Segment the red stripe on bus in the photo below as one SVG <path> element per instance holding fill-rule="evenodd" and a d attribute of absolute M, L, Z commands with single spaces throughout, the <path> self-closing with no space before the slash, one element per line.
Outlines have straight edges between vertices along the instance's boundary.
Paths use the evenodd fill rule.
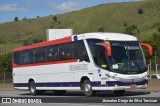
<path fill-rule="evenodd" d="M 13 68 L 25 67 L 36 66 L 46 65 L 55 64 L 59 64 L 66 63 L 77 62 L 78 60 L 79 59 L 75 59 L 71 60 L 65 60 L 61 61 L 47 62 L 37 63 L 31 64 L 19 65 L 13 64 Z M 63 66 L 62 65 L 62 67 L 63 67 Z"/>
<path fill-rule="evenodd" d="M 64 43 L 71 42 L 72 40 L 71 36 L 67 37 L 61 39 L 53 40 L 45 42 L 43 42 L 35 44 L 28 46 L 18 48 L 14 50 L 14 52 L 17 51 L 25 50 L 35 48 L 42 47 L 46 46 L 59 44 Z"/>

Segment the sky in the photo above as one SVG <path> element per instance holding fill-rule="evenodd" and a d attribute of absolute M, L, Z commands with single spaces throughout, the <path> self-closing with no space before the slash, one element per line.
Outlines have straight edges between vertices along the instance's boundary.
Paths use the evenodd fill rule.
<path fill-rule="evenodd" d="M 14 21 L 15 16 L 16 18 L 17 16 L 19 20 L 21 20 L 25 17 L 28 19 L 33 18 L 37 18 L 37 16 L 42 17 L 52 15 L 61 14 L 67 12 L 73 11 L 75 10 L 79 10 L 84 8 L 91 7 L 96 5 L 109 3 L 122 2 L 127 2 L 140 1 L 138 0 L 0 0 L 0 23 L 3 23 L 13 21 Z"/>

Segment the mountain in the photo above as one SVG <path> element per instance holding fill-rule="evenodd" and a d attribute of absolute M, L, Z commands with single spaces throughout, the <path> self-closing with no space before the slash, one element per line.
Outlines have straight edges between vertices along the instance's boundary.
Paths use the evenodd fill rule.
<path fill-rule="evenodd" d="M 160 0 L 148 0 L 146 1 L 132 2 L 104 4 L 98 5 L 93 7 L 87 8 L 80 10 L 52 16 L 52 15 L 46 17 L 42 17 L 31 19 L 22 20 L 15 22 L 16 21 L 10 22 L 8 22 L 0 24 L 0 52 L 8 51 L 12 51 L 14 48 L 38 42 L 45 41 L 47 33 L 46 30 L 52 28 L 54 29 L 59 28 L 72 28 L 75 34 L 90 32 L 95 32 L 102 31 L 109 32 L 130 33 L 136 36 L 142 41 L 148 40 L 153 34 L 154 33 L 158 33 L 156 28 L 160 27 Z"/>

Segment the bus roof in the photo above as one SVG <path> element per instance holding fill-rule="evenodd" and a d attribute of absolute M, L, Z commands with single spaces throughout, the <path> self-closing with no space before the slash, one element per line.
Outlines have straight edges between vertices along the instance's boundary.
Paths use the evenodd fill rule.
<path fill-rule="evenodd" d="M 59 39 L 48 41 L 35 44 L 28 46 L 17 48 L 13 51 L 18 51 L 30 49 L 39 47 L 48 46 L 50 45 L 63 43 L 70 42 L 75 40 L 74 38 L 76 35 L 77 40 L 80 40 L 85 38 L 86 39 L 99 39 L 106 40 L 121 41 L 135 41 L 139 40 L 135 37 L 130 35 L 117 33 L 112 33 L 100 32 L 97 32 L 93 33 L 86 33 L 82 34 L 74 35 L 66 37 Z"/>
<path fill-rule="evenodd" d="M 80 36 L 85 36 L 86 40 L 88 38 L 94 38 L 106 40 L 112 40 L 115 41 L 113 40 L 118 41 L 137 41 L 139 40 L 135 37 L 130 35 L 118 33 L 108 33 L 100 32 L 97 32 L 93 33 L 88 33 L 78 35 Z"/>

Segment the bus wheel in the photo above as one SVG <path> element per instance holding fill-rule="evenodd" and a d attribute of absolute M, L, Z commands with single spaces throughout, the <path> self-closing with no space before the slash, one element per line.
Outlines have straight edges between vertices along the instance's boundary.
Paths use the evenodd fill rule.
<path fill-rule="evenodd" d="M 54 93 L 57 95 L 62 95 L 66 93 L 66 90 L 54 90 Z"/>
<path fill-rule="evenodd" d="M 36 86 L 34 81 L 31 81 L 29 85 L 29 90 L 31 95 L 36 95 L 38 93 L 36 89 Z"/>
<path fill-rule="evenodd" d="M 125 92 L 125 90 L 117 90 L 113 91 L 116 96 L 123 96 Z"/>
<path fill-rule="evenodd" d="M 83 84 L 83 92 L 85 96 L 89 96 L 88 97 L 93 95 L 93 92 L 91 82 L 89 80 L 85 80 Z"/>

